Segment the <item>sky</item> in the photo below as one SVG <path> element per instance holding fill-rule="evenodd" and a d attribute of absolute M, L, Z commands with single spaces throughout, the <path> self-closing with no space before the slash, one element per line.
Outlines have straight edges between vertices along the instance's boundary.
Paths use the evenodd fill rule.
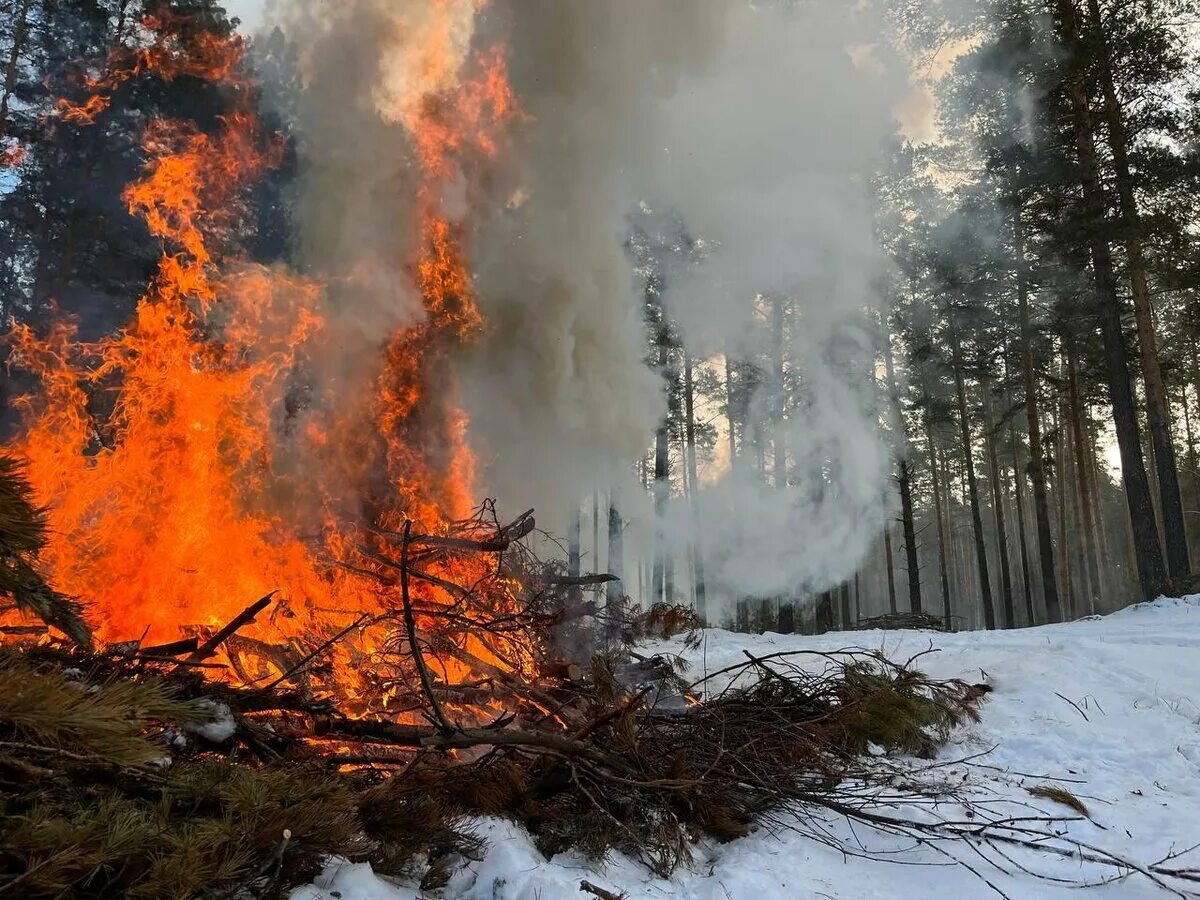
<path fill-rule="evenodd" d="M 266 0 L 224 0 L 225 9 L 230 16 L 235 16 L 242 20 L 244 31 L 253 31 L 263 19 L 263 10 Z"/>

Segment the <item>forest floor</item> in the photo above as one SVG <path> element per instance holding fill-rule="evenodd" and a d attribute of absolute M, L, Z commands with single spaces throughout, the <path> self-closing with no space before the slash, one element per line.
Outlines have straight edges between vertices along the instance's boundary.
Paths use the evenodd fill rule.
<path fill-rule="evenodd" d="M 651 644 L 652 651 L 680 653 L 690 662 L 689 679 L 745 660 L 743 649 L 759 656 L 795 649 L 879 648 L 900 662 L 932 648 L 915 666 L 932 677 L 985 681 L 995 689 L 982 708 L 982 721 L 960 730 L 935 762 L 939 778 L 970 782 L 969 795 L 1012 803 L 1013 815 L 1029 815 L 1027 803 L 1052 814 L 1072 814 L 1051 801 L 1029 796 L 1028 787 L 1055 785 L 1066 788 L 1086 805 L 1090 818 L 1062 825 L 1071 837 L 1146 865 L 1200 843 L 1200 621 L 1200 595 L 1139 605 L 1102 618 L 1024 630 L 951 634 L 877 631 L 809 637 L 771 634 L 756 636 L 707 629 L 697 650 L 684 651 L 681 639 Z M 564 854 L 546 861 L 520 827 L 498 820 L 479 821 L 477 831 L 488 842 L 483 860 L 463 863 L 441 896 L 469 900 L 579 899 L 581 879 L 628 898 L 696 898 L 700 900 L 766 900 L 770 898 L 954 898 L 1000 896 L 1013 898 L 1170 897 L 1140 874 L 1086 890 L 1045 879 L 1098 880 L 1101 874 L 1073 860 L 1008 850 L 1012 863 L 990 854 L 1006 871 L 997 869 L 966 843 L 939 845 L 966 865 L 928 847 L 914 847 L 829 817 L 827 832 L 850 848 L 865 845 L 875 860 L 845 853 L 790 832 L 764 830 L 730 844 L 700 844 L 693 865 L 664 882 L 630 859 L 615 856 L 600 864 Z M 413 888 L 383 882 L 364 867 L 333 862 L 316 884 L 294 891 L 291 900 L 408 900 L 421 895 Z M 1200 865 L 1200 850 L 1172 863 L 1194 868 Z M 963 811 L 949 804 L 945 816 Z"/>

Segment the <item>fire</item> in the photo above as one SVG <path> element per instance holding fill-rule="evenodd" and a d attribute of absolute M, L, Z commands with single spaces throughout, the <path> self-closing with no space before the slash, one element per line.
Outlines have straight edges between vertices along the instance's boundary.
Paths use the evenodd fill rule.
<path fill-rule="evenodd" d="M 247 262 L 235 246 L 244 190 L 279 160 L 280 145 L 256 120 L 242 69 L 242 39 L 196 32 L 186 20 L 162 17 L 144 20 L 138 46 L 116 51 L 102 72 L 85 79 L 86 99 L 59 103 L 60 128 L 88 125 L 103 113 L 122 84 L 144 74 L 168 80 L 185 75 L 231 86 L 234 109 L 211 134 L 186 121 L 152 121 L 143 133 L 144 168 L 122 194 L 128 208 L 164 246 L 157 272 L 125 328 L 94 343 L 81 343 L 72 324 L 61 322 L 44 335 L 18 325 L 11 334 L 13 362 L 39 376 L 40 392 L 21 400 L 28 425 L 8 450 L 28 460 L 30 479 L 49 510 L 54 535 L 45 558 L 54 587 L 90 602 L 90 617 L 101 639 L 174 639 L 190 626 L 223 624 L 258 597 L 276 590 L 282 599 L 262 633 L 326 635 L 389 604 L 388 587 L 354 573 L 355 548 L 371 542 L 364 522 L 397 531 L 406 518 L 427 534 L 443 531 L 470 511 L 475 488 L 467 419 L 455 399 L 452 351 L 483 329 L 464 247 L 464 224 L 442 199 L 463 180 L 463 163 L 496 156 L 505 127 L 520 116 L 499 47 L 477 55 L 461 52 L 465 17 L 476 15 L 479 3 L 444 0 L 431 5 L 426 54 L 403 74 L 404 99 L 387 113 L 410 132 L 420 172 L 415 188 L 421 234 L 419 257 L 407 263 L 424 301 L 425 320 L 394 335 L 381 358 L 369 422 L 338 420 L 336 413 L 310 416 L 296 429 L 285 421 L 296 378 L 325 328 L 321 284 Z M 424 581 L 413 592 L 425 604 L 458 603 L 443 589 Z M 328 462 L 337 478 L 291 469 L 286 461 L 295 457 Z M 342 666 L 379 649 L 366 635 L 343 653 Z M 493 665 L 497 660 L 485 640 L 466 639 L 461 648 Z M 470 583 L 475 572 L 435 571 L 440 577 Z"/>

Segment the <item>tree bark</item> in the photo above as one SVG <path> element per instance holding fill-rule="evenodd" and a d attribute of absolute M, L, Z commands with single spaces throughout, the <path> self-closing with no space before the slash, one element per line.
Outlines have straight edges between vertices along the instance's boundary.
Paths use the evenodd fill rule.
<path fill-rule="evenodd" d="M 815 626 L 817 634 L 822 634 L 833 630 L 833 588 L 820 593 L 817 603 L 815 614 Z"/>
<path fill-rule="evenodd" d="M 1087 455 L 1084 440 L 1085 436 L 1082 421 L 1082 409 L 1079 396 L 1077 364 L 1072 336 L 1068 334 L 1064 338 L 1066 349 L 1068 372 L 1067 386 L 1071 417 L 1072 439 L 1076 448 L 1075 459 L 1076 477 L 1080 499 L 1081 524 L 1085 569 L 1090 588 L 1088 596 L 1089 613 L 1095 613 L 1097 599 L 1102 590 L 1100 581 L 1098 556 L 1095 544 L 1095 534 L 1090 486 L 1087 474 Z"/>
<path fill-rule="evenodd" d="M 1018 535 L 1020 543 L 1020 552 L 1025 610 L 1028 625 L 1036 624 L 1031 576 L 1028 555 L 1028 543 L 1023 494 L 1024 469 L 1020 465 L 1019 447 L 1015 431 L 1010 423 L 1009 435 L 1012 458 L 1015 506 L 1018 525 Z"/>
<path fill-rule="evenodd" d="M 655 441 L 653 494 L 655 518 L 655 543 L 650 593 L 652 602 L 673 603 L 673 581 L 672 562 L 666 546 L 664 527 L 667 506 L 670 498 L 669 412 L 657 427 Z M 660 334 L 658 341 L 658 360 L 659 370 L 671 385 L 667 370 L 670 363 L 668 342 L 665 334 Z"/>
<path fill-rule="evenodd" d="M 0 94 L 0 139 L 5 138 L 7 131 L 7 122 L 10 102 L 16 86 L 20 57 L 28 32 L 28 15 L 32 0 L 21 0 L 20 8 L 13 26 L 13 41 L 5 69 L 5 77 L 2 96 Z"/>
<path fill-rule="evenodd" d="M 1063 618 L 1057 588 L 1043 452 L 1040 414 L 1034 362 L 1034 335 L 1029 308 L 1027 262 L 1025 256 L 1025 241 L 1020 200 L 1014 210 L 1014 240 L 1017 265 L 1017 288 L 1022 344 L 1022 372 L 1030 453 L 1029 474 L 1032 488 L 1045 612 L 1048 622 L 1059 622 Z"/>
<path fill-rule="evenodd" d="M 1058 508 L 1058 525 L 1059 557 L 1062 579 L 1062 590 L 1065 603 L 1064 612 L 1067 619 L 1072 621 L 1076 616 L 1073 574 L 1068 540 L 1067 517 L 1068 490 L 1070 482 L 1067 472 L 1068 457 L 1067 444 L 1067 433 L 1062 424 L 1064 418 L 1063 411 L 1065 402 L 1061 397 L 1055 412 L 1055 420 L 1052 432 L 1056 437 L 1055 492 Z"/>
<path fill-rule="evenodd" d="M 883 536 L 887 589 L 890 613 L 894 614 L 898 612 L 895 583 L 893 551 L 891 536 L 890 525 L 885 524 Z"/>
<path fill-rule="evenodd" d="M 922 613 L 922 602 L 919 565 L 911 487 L 911 470 L 908 459 L 908 439 L 897 387 L 891 343 L 891 336 L 886 314 L 881 314 L 882 333 L 892 435 L 898 466 L 898 485 L 901 501 L 901 518 L 907 569 L 910 610 L 915 613 Z"/>
<path fill-rule="evenodd" d="M 1141 445 L 1140 432 L 1125 350 L 1122 312 L 1110 247 L 1101 230 L 1106 216 L 1085 77 L 1080 65 L 1080 44 L 1073 0 L 1056 0 L 1059 35 L 1070 59 L 1064 85 L 1070 103 L 1080 180 L 1085 203 L 1086 218 L 1091 228 L 1090 240 L 1096 298 L 1096 311 L 1102 337 L 1107 380 L 1120 454 L 1139 580 L 1144 598 L 1151 599 L 1161 591 L 1168 577 L 1162 556 Z"/>
<path fill-rule="evenodd" d="M 568 527 L 568 577 L 578 579 L 581 574 L 581 531 L 580 510 L 578 504 L 574 504 L 571 510 Z M 572 586 L 569 592 L 570 601 L 573 606 L 578 606 L 582 599 L 582 592 L 580 586 Z"/>
<path fill-rule="evenodd" d="M 1097 0 L 1087 0 L 1093 32 L 1092 37 L 1098 56 L 1107 132 L 1122 215 L 1127 267 L 1133 301 L 1148 422 L 1157 479 L 1169 577 L 1176 579 L 1186 575 L 1190 569 L 1187 537 L 1167 395 L 1159 360 L 1148 281 L 1140 216 L 1128 156 L 1128 138 L 1123 114 L 1117 97 L 1110 55 Z"/>
<path fill-rule="evenodd" d="M 1009 549 L 1004 507 L 1004 496 L 994 430 L 994 421 L 990 383 L 985 382 L 980 385 L 984 400 L 984 411 L 985 447 L 988 457 L 993 504 L 993 509 L 998 545 L 998 563 L 1001 573 L 1002 602 L 1006 628 L 1015 628 L 1015 610 Z"/>
<path fill-rule="evenodd" d="M 996 621 L 988 569 L 987 553 L 980 509 L 979 494 L 974 464 L 962 363 L 961 346 L 957 330 L 951 329 L 953 359 L 952 364 L 958 402 L 962 446 L 974 535 L 976 554 L 979 572 L 980 594 L 985 626 L 989 630 L 996 629 Z"/>
<path fill-rule="evenodd" d="M 773 347 L 772 399 L 773 427 L 772 444 L 773 458 L 772 463 L 774 484 L 778 490 L 786 486 L 786 432 L 784 426 L 785 407 L 783 338 L 785 314 L 783 298 L 776 296 L 772 303 L 773 329 L 772 337 Z"/>
<path fill-rule="evenodd" d="M 606 603 L 609 628 L 613 631 L 619 630 L 619 605 L 624 588 L 622 582 L 624 575 L 623 523 L 614 494 L 610 494 L 608 513 L 608 553 L 607 566 L 608 572 L 620 580 L 606 584 Z"/>
<path fill-rule="evenodd" d="M 934 515 L 936 523 L 938 542 L 938 560 L 942 594 L 944 623 L 947 630 L 952 629 L 952 612 L 946 549 L 946 529 L 943 521 L 940 479 L 936 454 L 932 437 L 932 429 L 927 419 L 926 424 L 926 438 L 930 467 L 933 495 Z"/>
<path fill-rule="evenodd" d="M 693 361 L 689 352 L 685 348 L 684 353 L 685 379 L 685 415 L 686 459 L 687 476 L 691 487 L 690 501 L 694 530 L 692 545 L 695 603 L 696 615 L 704 622 L 707 618 L 707 604 L 700 516 L 694 404 L 694 380 Z"/>
<path fill-rule="evenodd" d="M 1197 505 L 1196 477 L 1197 467 L 1197 456 L 1195 438 L 1190 411 L 1188 403 L 1187 388 L 1186 384 L 1180 387 L 1180 406 L 1183 412 L 1187 453 L 1188 480 L 1191 484 L 1191 502 L 1194 509 Z M 1194 520 L 1186 517 L 1187 511 L 1185 507 L 1185 521 L 1194 526 Z M 1195 547 L 1196 542 L 1193 533 L 1193 539 L 1189 541 L 1189 546 Z"/>

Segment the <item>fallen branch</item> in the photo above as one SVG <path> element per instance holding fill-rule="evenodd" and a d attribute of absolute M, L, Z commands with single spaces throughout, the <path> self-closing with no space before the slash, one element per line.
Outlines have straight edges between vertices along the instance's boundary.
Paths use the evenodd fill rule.
<path fill-rule="evenodd" d="M 439 724 L 442 735 L 449 735 L 453 730 L 436 695 L 433 690 L 431 678 L 419 645 L 416 626 L 409 594 L 409 582 L 408 555 L 410 543 L 411 520 L 406 520 L 404 527 L 400 574 L 404 620 L 408 636 L 411 651 L 424 693 L 429 701 L 435 720 Z"/>
<path fill-rule="evenodd" d="M 228 638 L 247 625 L 253 622 L 258 613 L 265 609 L 272 602 L 276 591 L 272 591 L 248 607 L 195 650 L 186 660 L 192 663 L 201 662 L 216 654 L 218 649 Z"/>

